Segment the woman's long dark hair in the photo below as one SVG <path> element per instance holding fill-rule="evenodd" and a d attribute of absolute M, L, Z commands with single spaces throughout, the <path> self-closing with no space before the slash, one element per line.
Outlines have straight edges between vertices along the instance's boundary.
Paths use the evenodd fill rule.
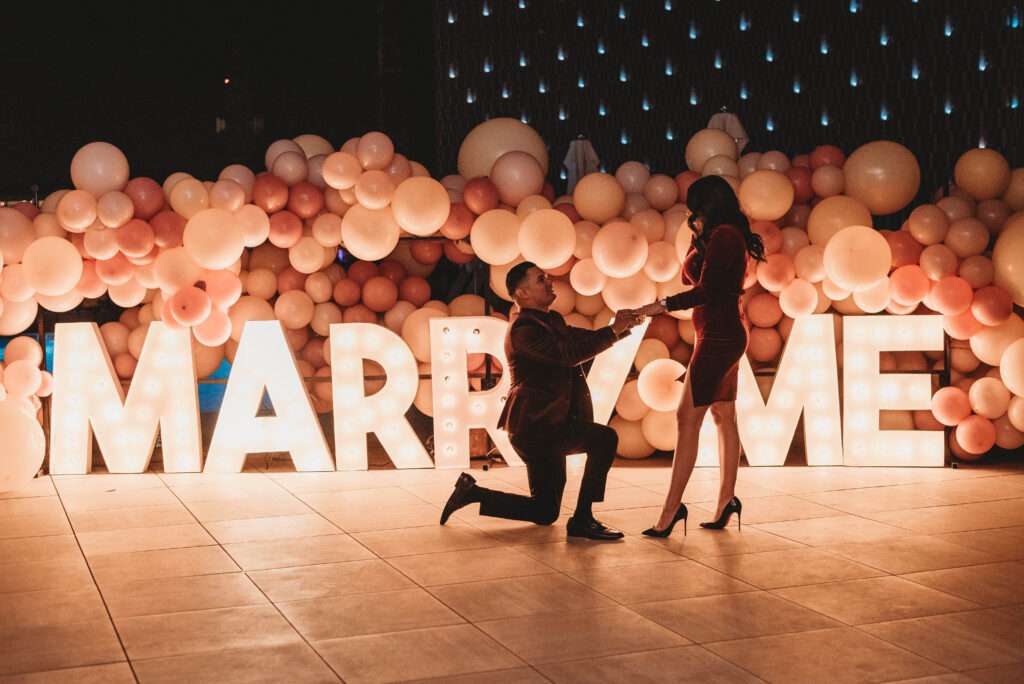
<path fill-rule="evenodd" d="M 694 245 L 703 259 L 707 246 L 707 236 L 714 227 L 725 224 L 735 226 L 744 237 L 749 255 L 757 261 L 765 261 L 764 245 L 760 236 L 752 232 L 747 217 L 742 213 L 737 196 L 728 182 L 719 176 L 712 175 L 698 179 L 688 189 L 686 203 L 691 213 L 688 222 L 695 234 Z M 694 227 L 694 221 L 698 218 L 703 219 L 703 234 L 698 234 Z"/>

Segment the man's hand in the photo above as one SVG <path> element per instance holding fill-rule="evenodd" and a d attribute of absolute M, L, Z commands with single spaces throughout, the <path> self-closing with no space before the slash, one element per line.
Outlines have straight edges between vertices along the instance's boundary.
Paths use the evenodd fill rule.
<path fill-rule="evenodd" d="M 623 309 L 616 312 L 611 326 L 614 332 L 618 335 L 642 322 L 643 318 L 636 310 L 628 309 Z"/>
<path fill-rule="evenodd" d="M 645 316 L 653 316 L 662 313 L 667 310 L 657 301 L 634 310 L 639 314 Z"/>

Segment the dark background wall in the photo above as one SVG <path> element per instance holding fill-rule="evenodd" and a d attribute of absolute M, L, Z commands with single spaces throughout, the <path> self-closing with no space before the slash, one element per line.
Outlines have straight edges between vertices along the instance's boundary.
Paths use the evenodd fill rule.
<path fill-rule="evenodd" d="M 793 156 L 823 144 L 836 144 L 848 153 L 865 142 L 884 138 L 901 142 L 914 152 L 922 167 L 922 194 L 929 194 L 947 179 L 959 154 L 982 143 L 1001 151 L 1015 167 L 1024 163 L 1024 111 L 1017 104 L 1024 80 L 1024 30 L 1015 2 L 947 0 L 689 0 L 438 0 L 436 66 L 439 73 L 437 154 L 441 167 L 454 170 L 459 142 L 474 125 L 491 116 L 523 117 L 549 143 L 552 160 L 562 160 L 571 141 L 580 133 L 591 140 L 608 171 L 633 158 L 645 162 L 653 171 L 673 174 L 686 169 L 683 154 L 686 142 L 723 104 L 740 117 L 751 139 L 747 151 L 781 150 Z"/>

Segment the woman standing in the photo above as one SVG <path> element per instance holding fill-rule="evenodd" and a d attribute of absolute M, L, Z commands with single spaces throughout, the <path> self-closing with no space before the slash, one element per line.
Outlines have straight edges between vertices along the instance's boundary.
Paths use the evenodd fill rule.
<path fill-rule="evenodd" d="M 739 362 L 746 349 L 749 335 L 739 307 L 748 256 L 764 261 L 764 248 L 761 238 L 751 232 L 748 219 L 741 212 L 738 200 L 729 183 L 718 176 L 708 176 L 695 181 L 688 190 L 686 203 L 691 213 L 687 223 L 695 235 L 682 269 L 684 283 L 692 283 L 694 288 L 640 308 L 637 312 L 647 315 L 692 308 L 696 340 L 692 357 L 685 377 L 682 397 L 677 411 L 678 433 L 669 490 L 658 523 L 642 533 L 648 536 L 667 537 L 678 520 L 686 521 L 687 511 L 682 496 L 696 462 L 700 426 L 709 407 L 718 430 L 720 469 L 720 486 L 715 521 L 701 523 L 702 528 L 723 529 L 734 512 L 740 520 L 742 504 L 735 494 L 740 448 L 735 412 Z"/>

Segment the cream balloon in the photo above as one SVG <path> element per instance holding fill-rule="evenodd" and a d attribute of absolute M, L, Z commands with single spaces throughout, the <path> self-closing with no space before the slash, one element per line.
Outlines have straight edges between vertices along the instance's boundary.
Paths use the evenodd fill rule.
<path fill-rule="evenodd" d="M 608 276 L 616 278 L 626 278 L 640 271 L 646 262 L 649 251 L 649 245 L 643 232 L 632 224 L 622 221 L 613 221 L 600 229 L 593 241 L 592 256 L 598 268 Z"/>
<path fill-rule="evenodd" d="M 1015 303 L 1020 306 L 1024 306 L 1024 211 L 1011 217 L 1004 226 L 995 243 L 992 254 L 992 264 L 995 272 L 994 283 L 1009 292 Z"/>
<path fill-rule="evenodd" d="M 825 273 L 837 285 L 853 292 L 869 290 L 887 275 L 891 264 L 892 254 L 890 246 L 883 236 L 873 229 L 866 226 L 855 225 L 844 228 L 835 234 L 826 244 L 823 259 Z"/>
<path fill-rule="evenodd" d="M 691 171 L 700 172 L 706 162 L 715 156 L 725 156 L 735 161 L 739 158 L 736 142 L 731 135 L 720 129 L 707 128 L 699 131 L 692 136 L 686 146 L 684 155 L 688 167 Z"/>
<path fill-rule="evenodd" d="M 824 246 L 839 231 L 851 225 L 868 226 L 873 225 L 870 211 L 860 202 L 854 198 L 843 196 L 835 196 L 824 199 L 812 209 L 808 218 L 807 231 L 811 244 Z"/>
<path fill-rule="evenodd" d="M 1009 348 L 1011 344 L 1024 337 L 1024 320 L 1014 313 L 1007 321 L 997 326 L 988 327 L 970 338 L 969 342 L 971 350 L 982 362 L 995 367 L 1000 363 L 1003 353 Z"/>
<path fill-rule="evenodd" d="M 914 155 L 904 146 L 892 141 L 875 141 L 861 146 L 848 156 L 842 168 L 846 181 L 844 193 L 848 196 L 858 200 L 874 215 L 887 215 L 901 210 L 914 199 L 920 186 L 920 168 Z"/>
<path fill-rule="evenodd" d="M 518 236 L 521 228 L 521 221 L 514 213 L 500 209 L 496 209 L 485 212 L 474 221 L 470 234 L 470 243 L 477 256 L 486 263 L 494 265 L 506 264 L 514 260 L 520 253 Z"/>
<path fill-rule="evenodd" d="M 341 236 L 344 248 L 359 259 L 370 261 L 382 259 L 389 255 L 398 244 L 400 229 L 394 218 L 392 210 L 389 206 L 382 209 L 368 209 L 360 205 L 356 205 L 346 213 L 342 220 Z"/>
<path fill-rule="evenodd" d="M 474 127 L 460 145 L 458 156 L 458 167 L 460 175 L 466 179 L 488 175 L 495 161 L 509 151 L 520 151 L 528 153 L 539 162 L 545 177 L 548 170 L 548 155 L 545 143 L 533 128 L 517 119 L 500 117 L 488 120 Z"/>
<path fill-rule="evenodd" d="M 540 209 L 529 214 L 521 223 L 518 234 L 519 249 L 525 259 L 534 263 L 542 269 L 554 269 L 572 258 L 576 240 L 576 231 L 569 217 L 560 211 L 552 209 Z"/>
<path fill-rule="evenodd" d="M 419 177 L 411 177 L 401 182 L 395 190 L 391 206 L 396 223 L 403 229 L 416 236 L 429 236 L 436 232 L 448 219 L 450 204 L 446 190 L 439 182 L 431 178 Z"/>
<path fill-rule="evenodd" d="M 244 249 L 245 234 L 235 215 L 225 210 L 212 208 L 199 211 L 187 220 L 183 236 L 183 246 L 196 263 L 207 270 L 216 270 L 228 268 L 240 257 Z"/>
<path fill-rule="evenodd" d="M 109 191 L 121 191 L 129 180 L 129 166 L 127 158 L 116 146 L 105 142 L 92 142 L 79 149 L 72 159 L 70 171 L 72 182 L 77 189 L 85 190 L 98 198 Z"/>
<path fill-rule="evenodd" d="M 74 289 L 83 273 L 83 264 L 81 254 L 69 241 L 59 237 L 43 237 L 33 242 L 24 253 L 22 264 L 27 283 L 38 293 L 51 296 L 62 295 Z"/>

